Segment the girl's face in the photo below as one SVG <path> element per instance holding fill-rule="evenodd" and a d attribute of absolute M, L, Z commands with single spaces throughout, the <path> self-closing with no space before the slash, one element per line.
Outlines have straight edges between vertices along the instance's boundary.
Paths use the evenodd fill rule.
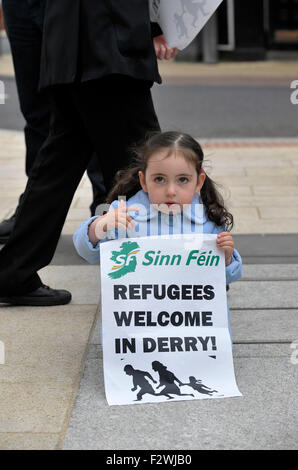
<path fill-rule="evenodd" d="M 158 210 L 168 213 L 175 213 L 183 210 L 183 205 L 190 205 L 196 192 L 199 193 L 204 183 L 205 178 L 205 174 L 198 175 L 194 163 L 187 161 L 181 152 L 178 151 L 168 156 L 168 149 L 161 149 L 152 154 L 148 160 L 145 174 L 139 171 L 139 177 L 142 188 L 148 195 L 150 201 Z"/>

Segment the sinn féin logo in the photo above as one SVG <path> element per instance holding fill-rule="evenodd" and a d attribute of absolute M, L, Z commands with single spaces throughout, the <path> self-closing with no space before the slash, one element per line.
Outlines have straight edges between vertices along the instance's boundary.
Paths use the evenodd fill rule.
<path fill-rule="evenodd" d="M 108 274 L 110 278 L 115 279 L 119 278 L 127 274 L 127 273 L 134 272 L 136 268 L 137 264 L 137 260 L 135 255 L 139 252 L 139 246 L 136 242 L 132 242 L 128 241 L 123 243 L 120 247 L 120 251 L 112 251 L 112 255 L 110 259 L 115 263 L 112 268 L 112 272 Z"/>

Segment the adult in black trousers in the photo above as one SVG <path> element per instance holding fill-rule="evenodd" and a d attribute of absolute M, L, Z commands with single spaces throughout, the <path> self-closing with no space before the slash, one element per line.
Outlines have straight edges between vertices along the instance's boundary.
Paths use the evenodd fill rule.
<path fill-rule="evenodd" d="M 50 0 L 47 4 L 45 15 L 40 84 L 43 89 L 47 89 L 52 108 L 49 136 L 40 151 L 32 171 L 21 203 L 14 230 L 7 244 L 0 253 L 0 301 L 16 305 L 55 305 L 68 303 L 72 297 L 68 291 L 56 290 L 44 286 L 36 272 L 51 261 L 74 193 L 87 166 L 92 149 L 98 154 L 107 191 L 111 188 L 115 172 L 129 163 L 129 147 L 144 138 L 149 131 L 160 129 L 152 101 L 150 88 L 154 81 L 160 83 L 156 55 L 160 58 L 171 58 L 177 51 L 168 48 L 156 25 L 150 25 L 148 0 Z M 151 37 L 157 34 L 154 45 Z"/>
<path fill-rule="evenodd" d="M 2 4 L 4 15 L 7 35 L 10 43 L 13 60 L 20 107 L 26 123 L 24 130 L 26 149 L 26 160 L 25 169 L 28 177 L 32 168 L 36 157 L 49 132 L 50 109 L 46 93 L 38 92 L 44 12 L 46 0 L 3 0 Z M 88 176 L 92 184 L 93 194 L 93 201 L 90 207 L 91 215 L 94 215 L 96 207 L 105 200 L 105 191 L 99 166 L 98 159 L 93 155 L 87 169 Z M 8 219 L 0 222 L 0 243 L 6 243 L 12 231 L 16 218 L 17 208 L 14 214 Z"/>

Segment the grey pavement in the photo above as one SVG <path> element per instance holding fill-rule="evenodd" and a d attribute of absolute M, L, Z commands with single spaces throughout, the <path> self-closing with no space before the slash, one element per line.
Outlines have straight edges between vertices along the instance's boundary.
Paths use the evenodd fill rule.
<path fill-rule="evenodd" d="M 233 352 L 236 380 L 243 397 L 133 406 L 109 407 L 105 399 L 102 366 L 102 352 L 99 336 L 99 318 L 95 327 L 85 364 L 83 375 L 62 449 L 97 449 L 114 450 L 125 449 L 162 450 L 259 449 L 297 449 L 298 435 L 298 409 L 297 402 L 298 364 L 294 364 L 292 342 L 298 339 L 297 323 L 298 305 L 298 265 L 279 265 L 245 265 L 242 280 L 232 286 L 228 296 L 231 309 L 231 323 L 234 347 Z"/>
<path fill-rule="evenodd" d="M 10 47 L 9 42 L 6 36 L 7 35 L 5 35 L 1 33 L 0 36 L 0 57 L 3 54 L 9 54 L 10 52 Z"/>

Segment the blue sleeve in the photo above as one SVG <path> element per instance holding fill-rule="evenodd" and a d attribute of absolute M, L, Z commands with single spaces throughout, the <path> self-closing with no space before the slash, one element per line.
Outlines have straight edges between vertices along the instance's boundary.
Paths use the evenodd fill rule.
<path fill-rule="evenodd" d="M 226 267 L 226 283 L 229 284 L 236 281 L 237 280 L 242 276 L 242 261 L 241 257 L 239 253 L 235 248 L 232 256 L 232 260 L 229 266 Z"/>
<path fill-rule="evenodd" d="M 117 238 L 117 230 L 109 230 L 106 237 L 100 240 L 95 246 L 90 242 L 88 234 L 89 225 L 99 216 L 94 216 L 87 220 L 82 223 L 76 231 L 73 236 L 73 242 L 77 252 L 80 256 L 91 264 L 95 264 L 100 262 L 100 244 L 109 241 L 109 240 Z M 113 201 L 110 206 L 109 211 L 110 211 L 118 207 L 120 201 Z"/>
<path fill-rule="evenodd" d="M 237 280 L 242 276 L 242 261 L 241 257 L 239 253 L 235 248 L 234 250 L 231 262 L 229 266 L 226 267 L 226 283 L 229 284 L 236 281 Z M 204 230 L 205 233 L 214 233 L 212 234 L 220 233 L 226 230 L 224 229 L 226 228 L 218 226 L 212 222 L 208 221 L 206 225 L 208 224 L 208 232 Z"/>
<path fill-rule="evenodd" d="M 100 259 L 99 248 L 99 241 L 95 246 L 90 242 L 88 234 L 88 230 L 89 226 L 98 216 L 95 216 L 83 222 L 76 231 L 73 236 L 73 242 L 77 252 L 79 255 L 91 264 L 99 263 Z"/>

